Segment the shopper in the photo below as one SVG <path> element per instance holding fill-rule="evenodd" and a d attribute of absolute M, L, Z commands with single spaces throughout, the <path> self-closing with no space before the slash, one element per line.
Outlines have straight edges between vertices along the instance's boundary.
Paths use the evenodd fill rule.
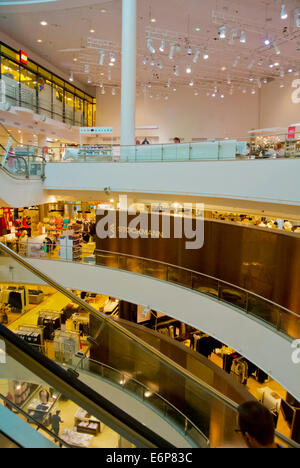
<path fill-rule="evenodd" d="M 61 411 L 57 410 L 55 415 L 52 415 L 51 420 L 51 422 L 52 430 L 57 437 L 59 436 L 60 428 L 60 424 L 63 423 L 63 422 L 60 417 L 60 415 Z"/>
<path fill-rule="evenodd" d="M 238 409 L 238 421 L 239 429 L 237 432 L 241 433 L 249 449 L 250 448 L 282 448 L 275 443 L 275 429 L 273 417 L 269 410 L 260 403 L 255 401 L 243 403 Z"/>
<path fill-rule="evenodd" d="M 173 139 L 175 145 L 176 144 L 180 144 L 181 142 L 180 138 L 176 137 Z"/>
<path fill-rule="evenodd" d="M 150 145 L 150 143 L 147 138 L 147 136 L 142 143 L 142 145 Z"/>

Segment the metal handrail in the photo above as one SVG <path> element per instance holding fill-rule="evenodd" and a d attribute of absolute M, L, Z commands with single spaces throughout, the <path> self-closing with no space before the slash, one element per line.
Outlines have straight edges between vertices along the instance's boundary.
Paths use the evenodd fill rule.
<path fill-rule="evenodd" d="M 97 249 L 95 249 L 95 253 L 100 252 L 108 254 L 115 255 L 123 257 L 133 258 L 137 260 L 142 260 L 148 262 L 154 263 L 176 269 L 185 271 L 195 275 L 199 275 L 226 285 L 238 290 L 242 291 L 247 294 L 254 296 L 259 299 L 285 311 L 299 318 L 300 320 L 300 316 L 296 313 L 266 298 L 255 293 L 226 281 L 221 280 L 218 278 L 200 272 L 176 265 L 170 264 L 169 263 L 143 257 L 136 256 L 123 253 L 108 251 Z M 101 264 L 97 266 L 102 266 Z"/>
<path fill-rule="evenodd" d="M 208 447 L 210 445 L 210 441 L 196 425 L 181 411 L 170 402 L 161 395 L 145 385 L 125 372 L 122 372 L 104 363 L 101 363 L 88 357 L 89 356 L 84 355 L 83 359 L 81 360 L 80 365 L 85 361 L 93 362 L 92 363 L 104 368 L 109 369 L 116 373 L 122 377 L 127 377 L 126 383 L 130 381 L 135 383 L 145 391 L 149 392 L 157 397 L 167 406 L 173 409 L 177 413 L 181 415 L 184 420 L 194 428 L 203 438 L 206 442 Z M 186 432 L 187 427 L 185 424 L 185 435 L 187 435 Z M 120 386 L 124 387 L 121 383 Z M 82 357 L 80 354 L 78 357 Z M 135 392 L 129 392 L 132 394 Z M 151 408 L 153 406 L 150 404 Z"/>
<path fill-rule="evenodd" d="M 0 399 L 7 404 L 7 407 L 12 407 L 29 421 L 29 420 L 34 424 L 38 426 L 38 429 L 42 429 L 45 432 L 52 438 L 58 441 L 60 445 L 66 446 L 64 447 L 66 448 L 76 448 L 76 447 L 69 444 L 62 439 L 58 436 L 50 431 L 50 430 L 27 413 L 24 411 L 18 406 L 13 402 L 9 400 L 0 393 Z"/>

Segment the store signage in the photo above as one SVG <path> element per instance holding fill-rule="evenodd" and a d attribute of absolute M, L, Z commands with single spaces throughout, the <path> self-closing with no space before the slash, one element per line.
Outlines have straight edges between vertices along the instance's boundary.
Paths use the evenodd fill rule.
<path fill-rule="evenodd" d="M 80 134 L 90 135 L 93 134 L 108 135 L 112 135 L 113 133 L 113 127 L 81 127 L 80 130 Z"/>
<path fill-rule="evenodd" d="M 20 51 L 20 62 L 23 64 L 28 65 L 28 54 L 21 50 Z"/>
<path fill-rule="evenodd" d="M 296 137 L 296 127 L 294 126 L 292 126 L 288 128 L 288 139 L 294 140 Z"/>

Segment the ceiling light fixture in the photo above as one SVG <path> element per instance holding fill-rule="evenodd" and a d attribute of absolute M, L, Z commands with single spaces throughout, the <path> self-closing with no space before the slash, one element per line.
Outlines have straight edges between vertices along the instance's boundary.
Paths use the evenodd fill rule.
<path fill-rule="evenodd" d="M 226 34 L 227 30 L 226 26 L 221 26 L 219 30 L 219 33 L 220 39 L 226 39 Z"/>
<path fill-rule="evenodd" d="M 193 63 L 194 63 L 196 64 L 199 58 L 200 54 L 200 50 L 198 48 L 193 59 Z"/>
<path fill-rule="evenodd" d="M 284 4 L 282 4 L 281 8 L 281 12 L 280 16 L 282 20 L 286 20 L 288 18 L 288 14 L 286 9 L 286 5 Z"/>
<path fill-rule="evenodd" d="M 95 33 L 95 29 L 91 28 L 93 29 L 90 29 L 90 33 L 94 34 Z"/>
<path fill-rule="evenodd" d="M 110 62 L 115 63 L 116 61 L 116 59 L 114 53 L 110 53 Z"/>
<path fill-rule="evenodd" d="M 190 57 L 191 56 L 193 52 L 192 53 L 192 49 L 189 45 L 187 53 Z"/>
<path fill-rule="evenodd" d="M 191 67 L 187 67 L 186 69 L 186 73 L 189 74 L 193 73 L 192 72 L 192 71 Z"/>
<path fill-rule="evenodd" d="M 38 38 L 37 43 L 42 43 L 43 42 L 40 38 L 39 40 Z"/>
<path fill-rule="evenodd" d="M 105 53 L 106 52 L 102 51 L 101 50 L 100 55 L 99 65 L 102 66 L 104 65 Z"/>
<path fill-rule="evenodd" d="M 192 79 L 189 84 L 189 86 L 193 87 L 194 85 L 194 83 Z"/>
<path fill-rule="evenodd" d="M 275 51 L 276 55 L 280 55 L 280 50 L 276 42 L 273 42 L 273 44 Z"/>
<path fill-rule="evenodd" d="M 160 48 L 159 49 L 161 53 L 162 51 L 162 54 L 165 50 L 165 42 L 166 41 L 162 40 Z"/>
<path fill-rule="evenodd" d="M 47 26 L 48 25 L 47 21 L 44 20 L 39 23 L 43 26 Z"/>
<path fill-rule="evenodd" d="M 245 44 L 246 42 L 246 36 L 245 31 L 243 31 L 241 32 L 240 43 Z"/>
<path fill-rule="evenodd" d="M 75 81 L 74 80 L 74 75 L 72 71 L 69 78 L 70 83 L 71 82 Z"/>
<path fill-rule="evenodd" d="M 155 54 L 156 50 L 155 52 L 155 49 L 152 44 L 152 40 L 150 39 L 148 39 L 147 44 L 147 46 L 151 54 Z"/>
<path fill-rule="evenodd" d="M 175 45 L 173 43 L 170 48 L 169 57 L 170 60 L 173 60 L 174 58 L 175 49 Z"/>
<path fill-rule="evenodd" d="M 207 51 L 205 51 L 203 55 L 203 59 L 206 60 L 208 60 L 209 59 L 209 55 Z"/>
<path fill-rule="evenodd" d="M 269 36 L 267 36 L 264 41 L 264 43 L 267 47 L 268 46 L 271 44 L 271 40 L 270 40 Z"/>

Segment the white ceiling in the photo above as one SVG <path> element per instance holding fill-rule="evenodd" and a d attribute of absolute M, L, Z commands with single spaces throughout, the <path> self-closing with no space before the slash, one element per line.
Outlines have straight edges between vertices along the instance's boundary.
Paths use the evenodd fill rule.
<path fill-rule="evenodd" d="M 300 69 L 300 28 L 296 28 L 294 18 L 294 9 L 300 6 L 300 0 L 215 0 L 211 1 L 187 0 L 138 0 L 138 43 L 137 72 L 138 90 L 142 87 L 151 93 L 150 87 L 160 89 L 167 93 L 176 87 L 188 86 L 191 79 L 194 83 L 194 89 L 198 91 L 202 89 L 212 92 L 215 87 L 222 93 L 228 93 L 233 84 L 235 89 L 250 91 L 258 87 L 258 79 L 273 79 L 288 74 L 286 70 L 291 69 L 298 74 Z M 117 92 L 120 85 L 121 0 L 102 1 L 90 0 L 62 0 L 31 6 L 0 6 L 0 29 L 57 67 L 69 73 L 73 71 L 76 79 L 86 84 L 89 78 L 96 87 L 102 80 L 105 87 L 115 87 Z M 109 50 L 115 50 L 117 59 L 114 67 L 108 67 Z M 173 61 L 169 59 L 170 44 L 180 44 L 180 50 L 175 53 Z M 88 36 L 100 41 L 97 49 L 87 48 Z M 280 18 L 281 4 L 285 2 L 289 16 L 285 21 Z M 152 57 L 147 47 L 147 37 L 151 37 L 156 52 Z M 218 28 L 223 25 L 227 25 L 227 37 L 221 41 Z M 100 47 L 106 50 L 104 65 L 99 66 Z M 233 44 L 229 43 L 232 29 L 236 30 L 238 35 Z M 161 53 L 159 49 L 162 38 L 167 42 L 165 52 Z M 192 60 L 197 49 L 201 52 L 198 61 L 195 65 Z M 268 33 L 272 44 L 267 48 L 263 42 Z M 247 43 L 240 43 L 241 31 L 245 31 Z M 203 60 L 203 53 L 206 47 L 209 56 L 209 60 Z M 274 40 L 280 50 L 280 55 L 275 55 Z M 191 45 L 193 55 L 189 57 L 187 53 L 188 44 Z M 174 65 L 179 67 L 179 76 L 174 75 Z M 186 68 L 191 65 L 192 71 L 191 75 L 186 75 Z M 49 24 L 45 27 L 40 25 L 40 20 L 46 20 Z M 276 62 L 280 65 L 271 69 L 269 65 Z M 151 23 L 150 18 L 155 18 L 157 22 Z M 111 81 L 107 76 L 111 69 Z M 108 46 L 102 41 L 111 41 Z M 149 65 L 152 58 L 155 66 Z M 195 31 L 196 26 L 200 28 L 200 32 Z M 42 40 L 41 44 L 36 43 L 38 39 Z M 73 50 L 69 52 L 60 52 L 69 49 Z M 147 65 L 142 64 L 147 58 Z M 166 86 L 169 80 L 170 89 Z"/>

